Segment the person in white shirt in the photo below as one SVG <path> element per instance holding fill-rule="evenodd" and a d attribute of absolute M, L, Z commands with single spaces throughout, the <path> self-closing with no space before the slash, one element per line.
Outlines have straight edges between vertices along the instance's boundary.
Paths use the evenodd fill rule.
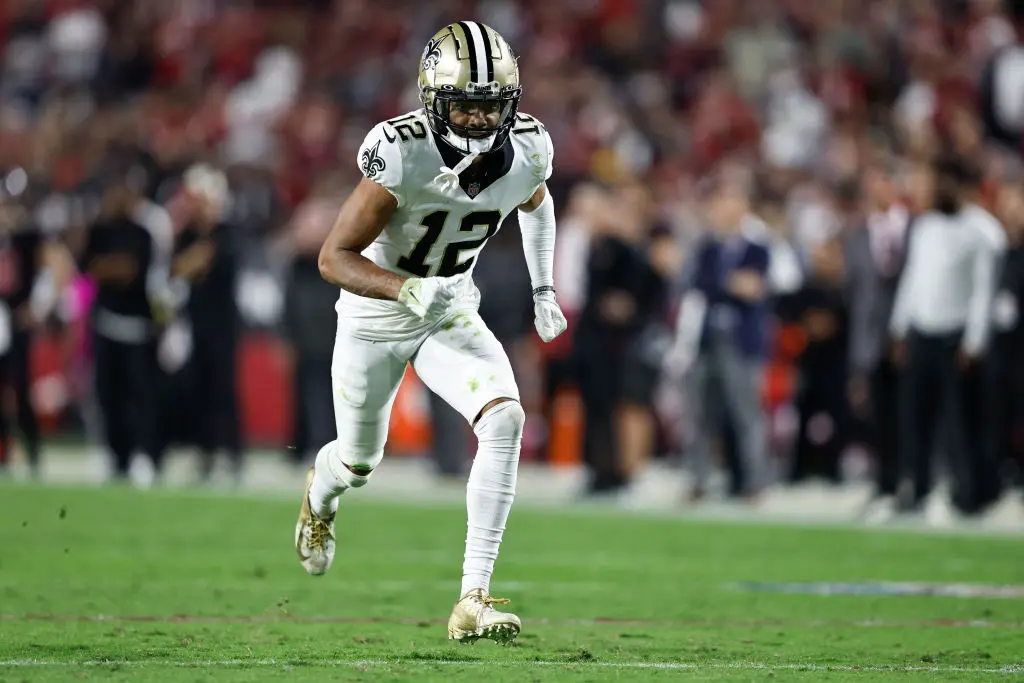
<path fill-rule="evenodd" d="M 932 206 L 911 225 L 906 266 L 899 285 L 889 328 L 896 345 L 895 357 L 905 372 L 900 392 L 901 452 L 913 477 L 913 496 L 901 496 L 901 507 L 918 508 L 933 488 L 931 465 L 936 433 L 940 424 L 946 429 L 942 443 L 954 484 L 953 500 L 962 510 L 969 510 L 974 499 L 975 478 L 967 440 L 964 402 L 966 377 L 975 370 L 988 345 L 997 256 L 990 237 L 961 205 L 961 190 L 966 174 L 962 163 L 945 159 L 920 177 L 933 197 Z"/>

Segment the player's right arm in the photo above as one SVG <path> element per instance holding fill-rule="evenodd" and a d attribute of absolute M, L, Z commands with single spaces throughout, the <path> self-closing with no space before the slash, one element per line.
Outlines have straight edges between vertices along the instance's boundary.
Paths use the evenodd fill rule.
<path fill-rule="evenodd" d="M 404 171 L 401 144 L 393 126 L 381 122 L 370 131 L 359 150 L 357 162 L 364 177 L 343 205 L 329 235 L 320 252 L 318 261 L 321 274 L 328 281 L 352 293 L 363 297 L 398 301 L 419 317 L 424 318 L 446 311 L 448 303 L 455 297 L 459 286 L 458 278 L 430 277 L 426 278 L 406 277 L 380 267 L 361 254 L 382 233 L 395 211 L 405 202 L 402 181 Z"/>
<path fill-rule="evenodd" d="M 321 274 L 324 279 L 356 295 L 377 299 L 398 300 L 401 289 L 407 278 L 379 266 L 361 254 L 381 233 L 403 200 L 402 186 L 403 168 L 402 150 L 393 129 L 386 123 L 379 123 L 367 134 L 356 156 L 356 162 L 364 177 L 344 203 L 320 252 L 318 261 Z"/>
<path fill-rule="evenodd" d="M 361 253 L 378 237 L 399 205 L 396 196 L 369 177 L 364 177 L 344 203 L 319 254 L 318 262 L 320 273 L 324 279 L 356 295 L 377 299 L 397 300 L 407 278 L 376 265 Z"/>

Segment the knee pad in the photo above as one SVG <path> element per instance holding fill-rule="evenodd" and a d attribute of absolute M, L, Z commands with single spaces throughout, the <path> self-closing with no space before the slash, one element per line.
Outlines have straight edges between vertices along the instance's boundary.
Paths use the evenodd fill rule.
<path fill-rule="evenodd" d="M 482 415 L 474 427 L 474 431 L 480 441 L 507 440 L 521 440 L 526 420 L 525 412 L 519 402 L 514 400 L 507 400 L 493 406 Z"/>

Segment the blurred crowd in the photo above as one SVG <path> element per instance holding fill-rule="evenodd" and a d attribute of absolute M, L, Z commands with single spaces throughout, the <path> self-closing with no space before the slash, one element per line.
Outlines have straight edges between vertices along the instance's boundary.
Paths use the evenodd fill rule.
<path fill-rule="evenodd" d="M 933 441 L 920 435 L 957 414 L 955 438 L 939 441 L 953 479 L 957 506 L 970 513 L 990 502 L 1023 464 L 1024 345 L 1016 306 L 1024 287 L 1021 133 L 1024 129 L 1024 3 L 1017 0 L 479 0 L 8 0 L 0 5 L 0 213 L 5 310 L 0 310 L 3 373 L 17 400 L 9 403 L 33 462 L 39 451 L 25 371 L 31 336 L 47 326 L 65 336 L 71 389 L 81 426 L 114 453 L 114 471 L 122 474 L 139 451 L 157 463 L 169 443 L 184 442 L 242 463 L 235 353 L 247 329 L 275 330 L 285 341 L 296 396 L 294 450 L 302 458 L 333 437 L 329 369 L 336 293 L 318 277 L 315 258 L 341 201 L 359 177 L 354 154 L 375 122 L 418 107 L 414 79 L 422 45 L 437 28 L 457 18 L 476 18 L 499 30 L 519 54 L 524 96 L 521 108 L 546 123 L 557 151 L 551 186 L 559 213 L 555 285 L 571 326 L 565 338 L 542 348 L 532 334 L 530 290 L 517 232 L 511 222 L 489 243 L 476 270 L 484 316 L 512 357 L 531 419 L 524 445 L 528 456 L 544 458 L 566 390 L 579 394 L 586 424 L 580 446 L 595 495 L 623 490 L 654 454 L 681 454 L 694 475 L 693 499 L 705 497 L 718 462 L 727 465 L 729 493 L 754 501 L 771 483 L 820 476 L 837 483 L 857 473 L 851 453 L 868 452 L 880 495 L 918 506 L 930 488 Z M 907 326 L 894 325 L 892 312 L 920 219 L 938 206 L 946 218 L 977 208 L 985 219 L 962 217 L 962 230 L 992 231 L 991 288 L 962 294 L 986 312 L 984 332 L 934 393 L 925 382 L 947 358 L 916 338 L 958 334 L 978 323 L 910 315 Z M 458 474 L 470 452 L 464 427 L 436 400 L 431 405 L 439 469 Z M 918 369 L 915 357 L 939 363 Z"/>

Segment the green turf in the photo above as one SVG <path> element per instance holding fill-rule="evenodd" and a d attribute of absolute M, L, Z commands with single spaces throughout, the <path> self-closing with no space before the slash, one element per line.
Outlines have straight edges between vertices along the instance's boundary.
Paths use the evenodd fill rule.
<path fill-rule="evenodd" d="M 525 509 L 513 511 L 493 588 L 525 620 L 518 646 L 504 649 L 484 641 L 470 648 L 447 643 L 444 624 L 458 590 L 465 519 L 462 509 L 345 500 L 338 524 L 340 552 L 329 575 L 311 579 L 299 568 L 291 543 L 297 502 L 170 491 L 137 492 L 124 489 L 51 489 L 2 485 L 0 494 L 0 681 L 102 680 L 121 681 L 348 681 L 505 681 L 692 680 L 711 681 L 1012 680 L 1024 677 L 1024 599 L 797 595 L 745 591 L 735 584 L 744 581 L 916 581 L 1024 585 L 1024 543 L 1020 538 L 749 525 L 657 519 L 608 511 L 587 514 Z"/>

